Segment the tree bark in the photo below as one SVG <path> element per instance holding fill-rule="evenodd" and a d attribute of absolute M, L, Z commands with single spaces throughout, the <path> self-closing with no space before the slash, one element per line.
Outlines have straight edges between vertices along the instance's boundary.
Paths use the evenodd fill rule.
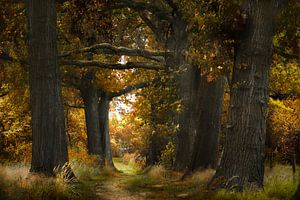
<path fill-rule="evenodd" d="M 179 129 L 176 134 L 175 139 L 175 157 L 174 168 L 178 170 L 183 170 L 187 168 L 192 150 L 194 138 L 195 134 L 192 127 L 193 122 L 192 113 L 189 111 L 193 108 L 191 106 L 193 101 L 191 92 L 195 86 L 190 80 L 194 78 L 193 69 L 187 62 L 184 55 L 184 51 L 189 47 L 187 28 L 187 23 L 184 19 L 180 9 L 173 3 L 167 2 L 172 10 L 172 14 L 167 11 L 163 11 L 159 8 L 154 11 L 161 10 L 160 12 L 154 12 L 152 18 L 146 17 L 142 11 L 145 11 L 135 4 L 128 3 L 128 6 L 139 11 L 140 11 L 140 16 L 153 32 L 157 42 L 164 43 L 165 48 L 171 51 L 174 54 L 166 59 L 167 66 L 173 70 L 178 71 L 185 67 L 186 70 L 176 77 L 178 97 L 182 100 L 182 109 L 175 121 L 175 122 L 179 124 Z M 169 22 L 168 35 L 164 34 L 161 30 L 165 29 L 165 23 L 160 23 L 164 20 Z M 151 4 L 137 3 L 138 5 L 142 4 L 145 9 L 150 8 Z"/>
<path fill-rule="evenodd" d="M 195 133 L 193 126 L 193 117 L 192 111 L 194 104 L 195 97 L 198 89 L 198 80 L 199 75 L 197 67 L 188 64 L 183 54 L 185 49 L 188 47 L 188 35 L 186 29 L 187 23 L 181 18 L 183 17 L 179 15 L 174 18 L 172 24 L 172 31 L 166 42 L 167 43 L 167 47 L 170 51 L 174 52 L 174 57 L 167 59 L 167 66 L 168 66 L 176 70 L 181 70 L 184 68 L 185 71 L 182 72 L 176 77 L 177 91 L 178 96 L 181 100 L 181 111 L 179 114 L 178 119 L 179 129 L 176 135 L 175 143 L 176 143 L 174 168 L 178 170 L 183 170 L 187 168 L 192 150 Z"/>
<path fill-rule="evenodd" d="M 223 77 L 212 78 L 210 75 L 206 76 L 206 75 L 201 77 L 201 82 L 199 90 L 199 94 L 200 96 L 197 111 L 197 129 L 191 161 L 189 167 L 189 171 L 193 171 L 199 169 L 216 168 L 217 162 L 217 157 L 219 136 L 221 127 L 221 119 L 223 100 L 224 89 L 224 85 L 225 81 Z"/>
<path fill-rule="evenodd" d="M 33 138 L 32 145 L 32 155 L 31 172 L 43 173 L 49 175 L 53 175 L 53 170 L 55 167 L 62 166 L 68 161 L 67 146 L 63 108 L 58 63 L 57 65 L 56 24 L 56 14 L 55 1 L 51 0 L 27 0 L 25 4 L 28 19 L 29 35 L 29 39 L 28 43 L 29 49 L 29 76 L 30 98 L 30 102 L 32 117 L 32 134 Z"/>
<path fill-rule="evenodd" d="M 198 103 L 198 98 L 199 98 L 198 94 L 200 79 L 200 73 L 197 66 L 190 66 L 185 73 L 181 75 L 179 85 L 180 83 L 180 96 L 182 100 L 182 110 L 179 116 L 179 130 L 177 134 L 175 161 L 174 165 L 177 170 L 183 170 L 187 169 L 188 165 L 189 165 L 193 149 L 195 139 L 197 123 L 197 115 L 195 107 L 197 107 Z"/>
<path fill-rule="evenodd" d="M 160 134 L 158 128 L 157 128 L 159 121 L 157 117 L 157 114 L 155 104 L 151 103 L 150 104 L 151 111 L 150 126 L 151 126 L 153 130 L 151 134 L 149 135 L 148 144 L 148 150 L 146 158 L 146 165 L 148 166 L 152 166 L 158 164 L 161 154 L 167 144 L 168 139 L 164 136 Z"/>
<path fill-rule="evenodd" d="M 109 96 L 110 95 L 106 92 L 102 92 L 101 97 L 99 104 L 99 114 L 100 118 L 99 122 L 100 126 L 100 132 L 102 135 L 102 145 L 105 157 L 105 165 L 115 168 L 113 163 L 111 146 L 109 130 L 109 106 L 111 99 Z"/>
<path fill-rule="evenodd" d="M 85 116 L 87 132 L 87 143 L 88 153 L 91 155 L 95 155 L 99 156 L 100 160 L 100 164 L 104 164 L 102 162 L 102 160 L 103 162 L 105 157 L 102 144 L 103 136 L 101 133 L 100 129 L 100 125 L 99 102 L 98 89 L 91 83 L 81 87 L 80 89 L 81 95 L 83 99 L 84 105 Z"/>
<path fill-rule="evenodd" d="M 198 90 L 200 77 L 200 73 L 197 67 L 188 64 L 183 53 L 189 48 L 189 43 L 187 29 L 187 24 L 179 8 L 172 2 L 168 1 L 168 5 L 172 8 L 172 15 L 168 15 L 167 21 L 170 22 L 170 29 L 167 35 L 161 33 L 160 29 L 160 25 L 164 26 L 158 19 L 162 19 L 158 16 L 149 19 L 142 14 L 140 16 L 153 32 L 156 38 L 159 43 L 164 43 L 166 48 L 174 55 L 166 58 L 167 66 L 177 71 L 185 68 L 186 70 L 177 77 L 177 91 L 178 96 L 182 101 L 182 110 L 175 122 L 179 124 L 179 129 L 177 132 L 175 139 L 175 157 L 174 168 L 178 170 L 185 170 L 189 165 L 195 139 L 195 133 L 196 133 L 198 117 L 195 117 L 195 107 L 197 107 L 198 101 Z"/>
<path fill-rule="evenodd" d="M 266 130 L 266 113 L 268 98 L 268 90 L 269 70 L 271 62 L 272 48 L 272 43 L 274 32 L 274 21 L 276 14 L 276 2 L 273 0 L 268 1 L 252 0 L 247 0 L 246 12 L 248 17 L 245 29 L 240 35 L 240 39 L 235 51 L 235 55 L 234 68 L 231 89 L 231 96 L 229 112 L 229 122 L 224 146 L 224 150 L 220 165 L 218 168 L 212 184 L 218 184 L 218 187 L 233 188 L 235 187 L 240 190 L 249 185 L 263 187 L 264 169 L 263 163 L 264 161 L 264 150 Z"/>
<path fill-rule="evenodd" d="M 146 165 L 148 166 L 152 166 L 158 163 L 159 161 L 159 157 L 161 153 L 161 147 L 159 146 L 158 135 L 157 137 L 157 132 L 153 132 L 151 136 L 150 134 L 149 142 L 148 151 L 146 158 Z"/>

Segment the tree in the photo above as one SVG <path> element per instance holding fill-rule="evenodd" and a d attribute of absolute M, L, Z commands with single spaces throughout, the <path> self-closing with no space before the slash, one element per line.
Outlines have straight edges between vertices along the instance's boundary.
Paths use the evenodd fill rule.
<path fill-rule="evenodd" d="M 203 128 L 197 125 L 199 117 L 194 116 L 200 114 L 194 112 L 194 108 L 198 107 L 201 90 L 198 90 L 200 82 L 200 71 L 187 59 L 189 51 L 193 48 L 194 40 L 192 36 L 194 32 L 198 33 L 203 32 L 199 29 L 203 24 L 198 27 L 193 25 L 197 20 L 195 16 L 201 15 L 205 16 L 205 13 L 199 13 L 199 6 L 209 7 L 202 2 L 187 1 L 177 2 L 170 0 L 155 1 L 151 2 L 130 0 L 115 0 L 115 5 L 110 7 L 122 8 L 128 7 L 136 11 L 144 22 L 151 30 L 158 44 L 170 51 L 173 55 L 166 58 L 166 62 L 170 73 L 175 72 L 174 78 L 176 83 L 177 88 L 176 90 L 178 98 L 181 99 L 181 109 L 177 117 L 176 121 L 179 125 L 175 140 L 176 146 L 174 167 L 177 169 L 182 170 L 186 169 L 189 164 L 194 144 L 196 132 L 200 134 L 205 134 L 206 130 L 196 130 Z M 202 115 L 207 117 L 211 116 L 207 113 L 203 113 Z M 189 24 L 188 20 L 194 21 L 190 24 Z M 207 121 L 213 120 L 215 119 L 207 119 Z M 197 27 L 196 29 L 190 27 Z M 187 14 L 191 12 L 192 14 Z"/>
<path fill-rule="evenodd" d="M 32 155 L 31 172 L 43 173 L 52 176 L 54 167 L 62 166 L 68 161 L 67 146 L 65 131 L 65 126 L 59 72 L 57 61 L 56 28 L 56 6 L 55 1 L 49 0 L 42 1 L 40 0 L 28 0 L 25 4 L 28 20 L 29 42 L 28 40 L 29 54 L 29 76 L 30 98 L 30 102 L 32 118 L 32 134 L 33 138 L 32 145 Z"/>
<path fill-rule="evenodd" d="M 79 86 L 80 93 L 84 103 L 85 118 L 86 122 L 87 134 L 87 145 L 88 153 L 91 155 L 96 155 L 100 156 L 100 160 L 104 160 L 104 153 L 103 149 L 101 145 L 103 138 L 103 134 L 101 133 L 100 124 L 100 119 L 101 115 L 99 113 L 99 89 L 93 84 L 94 76 L 93 72 L 88 72 L 84 77 L 85 80 L 83 81 L 81 86 Z M 100 164 L 104 164 L 101 161 L 100 162 Z"/>
<path fill-rule="evenodd" d="M 187 28 L 187 23 L 183 16 L 183 14 L 177 5 L 172 1 L 161 1 L 166 6 L 162 6 L 158 3 L 153 3 L 139 2 L 131 0 L 118 0 L 116 5 L 123 5 L 124 7 L 128 7 L 138 12 L 140 17 L 153 33 L 157 42 L 163 46 L 168 50 L 172 52 L 172 56 L 166 57 L 166 63 L 170 71 L 182 72 L 176 74 L 177 95 L 182 101 L 182 109 L 176 121 L 179 123 L 179 129 L 176 136 L 175 168 L 180 169 L 185 169 L 189 163 L 191 151 L 193 147 L 192 140 L 193 142 L 193 128 L 189 125 L 194 124 L 191 110 L 195 102 L 193 102 L 196 90 L 195 89 L 198 84 L 192 81 L 197 74 L 188 63 L 185 57 L 184 53 L 189 47 Z M 148 16 L 147 11 L 153 14 L 149 15 Z"/>
<path fill-rule="evenodd" d="M 87 131 L 87 143 L 88 153 L 91 155 L 96 155 L 100 157 L 100 165 L 114 167 L 112 157 L 109 128 L 109 113 L 110 103 L 113 98 L 121 96 L 134 90 L 142 88 L 148 86 L 151 82 L 144 82 L 129 86 L 115 92 L 110 92 L 106 91 L 95 83 L 96 79 L 94 75 L 95 72 L 89 71 L 83 78 L 81 85 L 75 85 L 79 90 L 84 103 L 84 106 Z"/>
<path fill-rule="evenodd" d="M 101 91 L 100 94 L 99 109 L 100 121 L 100 131 L 102 135 L 102 145 L 101 145 L 103 149 L 105 157 L 105 163 L 107 166 L 114 167 L 112 158 L 112 154 L 110 138 L 109 125 L 109 114 L 110 102 L 113 98 L 118 97 L 134 90 L 142 88 L 147 86 L 150 84 L 147 82 L 142 82 L 144 83 L 135 84 L 137 85 L 128 86 L 121 90 L 116 92 L 109 92 Z"/>
<path fill-rule="evenodd" d="M 92 67 L 88 69 L 79 70 L 82 76 L 80 85 L 72 83 L 81 91 L 81 95 L 84 101 L 88 141 L 87 141 L 89 153 L 100 156 L 103 163 L 106 159 L 108 165 L 113 165 L 110 147 L 110 142 L 108 126 L 108 117 L 110 97 L 111 93 L 107 91 L 113 91 L 117 84 L 115 80 L 112 87 L 110 81 L 106 81 L 106 76 L 110 77 L 114 72 L 110 70 L 96 70 L 95 67 L 110 69 L 118 69 L 126 71 L 126 69 L 139 69 L 137 68 L 159 70 L 164 68 L 164 57 L 169 52 L 161 51 L 155 52 L 137 48 L 120 47 L 107 43 L 101 43 L 97 44 L 96 42 L 101 41 L 117 43 L 112 36 L 113 31 L 112 22 L 118 23 L 117 15 L 102 15 L 101 12 L 94 12 L 97 6 L 102 6 L 106 4 L 91 2 L 96 5 L 92 7 L 86 2 L 76 0 L 67 6 L 73 6 L 72 12 L 75 14 L 69 16 L 71 19 L 71 27 L 69 32 L 79 37 L 82 44 L 91 46 L 71 51 L 66 51 L 61 54 L 60 63 L 70 66 L 71 65 L 81 67 Z M 121 64 L 117 62 L 121 55 L 136 57 L 142 57 L 152 62 L 129 62 Z M 78 59 L 81 55 L 87 60 L 70 60 L 75 54 Z M 67 68 L 71 74 L 74 68 Z M 66 25 L 61 28 L 67 28 L 70 27 Z M 110 64 L 103 61 L 110 60 Z M 94 18 L 101 20 L 89 20 Z M 114 18 L 113 21 L 108 19 Z M 120 34 L 122 39 L 123 34 Z M 117 34 L 116 38 L 120 37 Z M 121 38 L 122 43 L 125 43 Z M 130 46 L 136 46 L 134 44 Z"/>
<path fill-rule="evenodd" d="M 229 123 L 227 126 L 227 133 L 220 165 L 217 170 L 213 183 L 220 183 L 216 180 L 221 180 L 221 187 L 230 188 L 235 187 L 241 189 L 246 186 L 253 185 L 259 187 L 263 187 L 264 169 L 263 163 L 264 161 L 264 151 L 266 128 L 266 113 L 268 98 L 268 83 L 272 52 L 272 43 L 275 26 L 275 20 L 281 8 L 281 1 L 271 0 L 273 1 L 266 1 L 248 0 L 245 4 L 242 14 L 243 22 L 242 30 L 237 34 L 239 34 L 235 51 L 235 56 L 233 74 L 231 82 L 231 94 L 229 116 Z M 268 17 L 264 13 L 269 13 Z"/>
<path fill-rule="evenodd" d="M 111 98 L 107 92 L 101 91 L 100 95 L 99 106 L 99 110 L 100 122 L 99 120 L 100 126 L 100 130 L 102 137 L 101 147 L 103 148 L 105 163 L 105 165 L 112 167 L 114 167 L 113 161 L 112 158 L 112 154 L 111 147 L 109 129 L 109 111 Z"/>
<path fill-rule="evenodd" d="M 196 133 L 194 145 L 193 152 L 189 166 L 189 170 L 191 171 L 199 169 L 216 168 L 217 166 L 218 145 L 220 129 L 221 129 L 221 117 L 223 101 L 223 97 L 225 81 L 223 77 L 214 77 L 212 74 L 202 75 L 199 92 L 200 100 L 196 113 L 197 123 L 196 128 L 197 132 Z"/>

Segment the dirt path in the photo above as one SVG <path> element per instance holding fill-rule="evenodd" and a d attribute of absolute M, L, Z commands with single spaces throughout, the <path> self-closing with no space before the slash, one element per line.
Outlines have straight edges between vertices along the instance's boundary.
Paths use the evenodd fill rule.
<path fill-rule="evenodd" d="M 96 184 L 96 193 L 99 200 L 143 200 L 147 198 L 142 194 L 130 192 L 131 191 L 126 190 L 126 182 L 129 179 L 133 178 L 135 176 L 132 176 L 124 174 L 121 174 L 114 177 L 112 177 L 107 181 L 99 183 Z"/>

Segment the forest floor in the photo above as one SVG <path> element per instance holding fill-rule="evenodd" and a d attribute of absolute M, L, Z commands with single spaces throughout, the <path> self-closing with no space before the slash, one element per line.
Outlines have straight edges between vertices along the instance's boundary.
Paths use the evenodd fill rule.
<path fill-rule="evenodd" d="M 232 191 L 224 191 L 226 190 L 214 191 L 208 190 L 206 186 L 214 174 L 214 170 L 208 170 L 197 172 L 188 177 L 184 180 L 181 180 L 182 174 L 171 170 L 167 170 L 161 166 L 156 166 L 142 170 L 136 165 L 134 161 L 127 161 L 120 158 L 113 160 L 118 172 L 107 168 L 102 169 L 89 164 L 76 161 L 72 161 L 71 165 L 73 170 L 77 177 L 78 181 L 76 182 L 69 181 L 59 175 L 55 178 L 45 177 L 38 177 L 28 178 L 29 165 L 23 164 L 0 165 L 0 200 L 4 199 L 29 200 L 41 199 L 50 200 L 54 199 L 97 200 L 158 200 L 162 199 L 169 200 L 177 199 L 214 200 L 286 200 L 290 199 L 296 189 L 298 182 L 294 180 L 291 167 L 287 165 L 277 165 L 271 170 L 266 167 L 265 174 L 265 186 L 263 190 L 248 189 L 241 193 Z M 299 167 L 296 174 L 300 174 Z"/>
<path fill-rule="evenodd" d="M 142 174 L 135 175 L 131 175 L 122 173 L 117 173 L 112 176 L 108 179 L 102 182 L 97 182 L 95 185 L 96 196 L 101 200 L 133 200 L 156 199 L 186 199 L 190 196 L 189 193 L 193 191 L 191 185 L 188 183 L 189 187 L 185 187 L 184 183 L 181 181 L 167 181 L 160 178 L 155 180 L 146 176 Z"/>
<path fill-rule="evenodd" d="M 215 170 L 207 170 L 195 173 L 184 180 L 181 180 L 182 174 L 173 171 L 167 170 L 160 166 L 153 167 L 145 170 L 142 173 L 130 163 L 126 165 L 119 160 L 115 160 L 116 168 L 121 171 L 121 173 L 117 172 L 112 173 L 109 178 L 101 182 L 97 182 L 95 185 L 96 197 L 101 200 L 153 200 L 164 199 L 168 200 L 177 199 L 206 199 L 204 200 L 212 199 L 229 200 L 252 199 L 273 200 L 289 199 L 293 193 L 298 183 L 292 181 L 292 174 L 289 166 L 278 165 L 273 171 L 266 170 L 266 181 L 264 191 L 250 190 L 241 193 L 221 191 L 211 191 L 206 188 L 206 185 L 213 175 Z"/>
<path fill-rule="evenodd" d="M 115 165 L 119 172 L 111 173 L 109 178 L 101 182 L 97 182 L 95 185 L 96 196 L 100 199 L 107 200 L 133 200 L 156 199 L 191 199 L 191 197 L 195 192 L 198 185 L 199 187 L 198 181 L 185 180 L 185 181 L 180 180 L 181 173 L 172 172 L 165 169 L 161 167 L 154 167 L 147 169 L 142 173 L 135 166 L 130 163 L 126 165 L 119 160 L 115 158 Z M 209 170 L 202 174 L 204 178 L 212 175 L 213 171 Z M 203 178 L 199 181 L 203 180 Z"/>
<path fill-rule="evenodd" d="M 126 184 L 129 179 L 133 178 L 134 177 L 130 175 L 120 174 L 104 182 L 98 183 L 95 184 L 96 197 L 97 196 L 99 200 L 141 200 L 145 199 L 144 193 L 138 193 L 132 192 L 126 189 Z"/>

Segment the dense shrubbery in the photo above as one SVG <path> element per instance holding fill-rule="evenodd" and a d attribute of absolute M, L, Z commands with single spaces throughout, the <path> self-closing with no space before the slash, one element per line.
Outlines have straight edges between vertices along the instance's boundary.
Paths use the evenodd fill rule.
<path fill-rule="evenodd" d="M 268 154 L 272 153 L 275 154 L 275 161 L 283 163 L 291 163 L 292 158 L 294 154 L 298 155 L 298 159 L 300 159 L 299 154 L 300 156 L 300 151 L 299 147 L 300 143 L 300 100 L 298 99 L 295 100 L 291 99 L 282 101 L 270 99 L 269 108 L 268 121 L 268 131 L 267 129 L 268 136 L 267 147 L 269 151 Z"/>

